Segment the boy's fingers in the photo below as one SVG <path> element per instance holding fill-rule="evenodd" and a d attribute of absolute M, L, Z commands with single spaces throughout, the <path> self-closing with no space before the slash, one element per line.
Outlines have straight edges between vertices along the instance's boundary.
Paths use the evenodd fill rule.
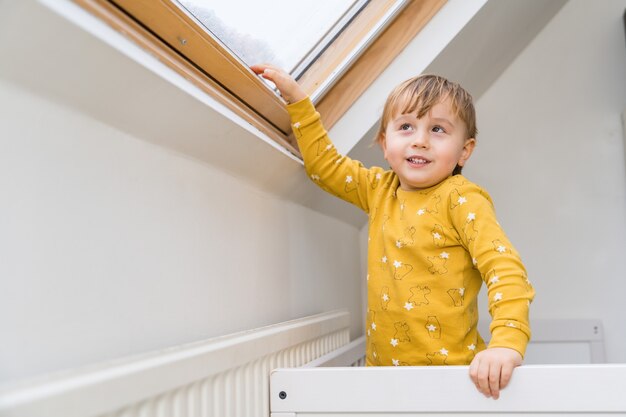
<path fill-rule="evenodd" d="M 489 383 L 489 362 L 480 362 L 478 370 L 478 390 L 486 396 L 489 397 L 491 393 Z"/>
<path fill-rule="evenodd" d="M 267 80 L 271 81 L 275 86 L 280 94 L 287 103 L 293 103 L 306 97 L 306 94 L 291 76 L 291 75 L 282 69 L 269 64 L 256 64 L 249 67 L 256 74 Z"/>
<path fill-rule="evenodd" d="M 264 78 L 271 80 L 269 81 L 274 81 L 275 72 L 270 69 L 266 68 L 259 74 Z"/>
<path fill-rule="evenodd" d="M 480 384 L 480 379 L 479 372 L 481 365 L 481 361 L 479 356 L 478 356 L 474 358 L 474 360 L 470 363 L 469 374 L 470 372 L 470 377 L 472 381 L 476 387 L 479 392 L 482 392 Z"/>
<path fill-rule="evenodd" d="M 273 80 L 281 72 L 276 68 L 269 64 L 256 64 L 249 67 L 256 74 L 268 79 Z"/>
<path fill-rule="evenodd" d="M 487 396 L 489 395 L 488 376 L 488 364 L 480 361 L 478 356 L 471 362 L 469 370 L 470 376 L 472 381 L 476 387 L 478 391 Z"/>
<path fill-rule="evenodd" d="M 501 372 L 500 366 L 492 365 L 489 372 L 489 383 L 490 393 L 494 399 L 498 399 L 500 386 Z"/>
<path fill-rule="evenodd" d="M 493 348 L 478 353 L 470 364 L 470 377 L 476 386 L 479 392 L 483 393 L 486 397 L 493 397 L 493 399 L 498 399 L 500 393 L 509 383 L 515 367 L 521 365 L 522 361 L 521 355 L 516 352 L 512 354 L 511 349 L 501 348 Z"/>
<path fill-rule="evenodd" d="M 469 370 L 469 374 L 470 378 L 475 385 L 478 386 L 477 373 L 478 365 L 480 360 L 475 358 L 470 364 Z"/>
<path fill-rule="evenodd" d="M 500 389 L 502 389 L 506 387 L 510 381 L 514 368 L 514 366 L 510 365 L 504 365 L 502 369 L 500 379 Z"/>
<path fill-rule="evenodd" d="M 260 71 L 256 73 L 262 76 L 262 77 L 267 79 L 275 83 L 276 83 L 284 82 L 286 79 L 285 74 L 281 72 L 281 71 L 271 67 L 262 67 L 262 71 L 260 67 L 259 69 Z"/>
<path fill-rule="evenodd" d="M 270 67 L 268 64 L 257 64 L 250 66 L 250 68 L 254 73 L 258 74 L 262 74 L 265 70 L 266 69 Z"/>

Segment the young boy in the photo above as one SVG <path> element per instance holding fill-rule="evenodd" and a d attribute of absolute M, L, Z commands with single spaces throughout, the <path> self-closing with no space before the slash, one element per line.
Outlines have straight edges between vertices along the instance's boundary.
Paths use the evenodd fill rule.
<path fill-rule="evenodd" d="M 377 140 L 391 169 L 365 168 L 359 162 L 338 154 L 321 123 L 319 114 L 298 84 L 284 71 L 268 65 L 252 66 L 254 72 L 275 83 L 288 105 L 293 129 L 303 156 L 307 173 L 321 188 L 361 208 L 369 214 L 367 345 L 366 365 L 469 365 L 470 377 L 481 393 L 495 399 L 508 383 L 514 368 L 520 365 L 530 336 L 528 309 L 535 293 L 527 278 L 524 266 L 496 220 L 491 198 L 483 189 L 459 175 L 474 150 L 476 131 L 475 114 L 471 96 L 457 84 L 437 76 L 424 75 L 407 80 L 392 91 L 385 105 Z M 488 348 L 477 330 L 477 296 L 483 281 L 487 284 L 492 335 Z"/>

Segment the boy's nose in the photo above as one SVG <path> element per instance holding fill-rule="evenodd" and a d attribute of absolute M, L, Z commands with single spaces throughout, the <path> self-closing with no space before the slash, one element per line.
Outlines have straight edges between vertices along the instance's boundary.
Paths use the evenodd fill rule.
<path fill-rule="evenodd" d="M 427 132 L 420 131 L 416 131 L 413 138 L 412 143 L 412 147 L 427 148 L 428 146 L 428 136 Z"/>

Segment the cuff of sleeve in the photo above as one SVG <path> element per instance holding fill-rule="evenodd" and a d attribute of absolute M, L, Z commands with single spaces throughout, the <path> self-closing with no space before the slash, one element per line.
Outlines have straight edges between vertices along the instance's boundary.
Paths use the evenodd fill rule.
<path fill-rule="evenodd" d="M 527 335 L 521 330 L 504 326 L 493 328 L 492 337 L 489 343 L 489 347 L 504 347 L 516 350 L 524 357 L 526 349 L 529 339 Z"/>
<path fill-rule="evenodd" d="M 306 119 L 317 112 L 314 106 L 309 97 L 307 97 L 299 101 L 286 106 L 288 112 L 290 116 L 292 125 L 294 125 Z"/>

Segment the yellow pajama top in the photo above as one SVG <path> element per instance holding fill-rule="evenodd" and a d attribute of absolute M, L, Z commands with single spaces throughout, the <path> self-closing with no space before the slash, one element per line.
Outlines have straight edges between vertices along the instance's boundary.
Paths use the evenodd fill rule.
<path fill-rule="evenodd" d="M 418 191 L 405 191 L 400 188 L 399 180 L 393 171 L 375 167 L 368 169 L 359 162 L 339 154 L 330 140 L 309 98 L 288 106 L 293 128 L 310 178 L 323 189 L 363 209 L 369 216 L 368 269 L 368 296 L 366 365 L 461 365 L 470 363 L 475 354 L 486 347 L 477 329 L 478 314 L 477 297 L 483 281 L 487 287 L 490 313 L 492 317 L 490 347 L 509 347 L 524 355 L 530 335 L 528 310 L 535 293 L 528 280 L 524 266 L 496 219 L 491 197 L 483 189 L 459 175 L 452 176 L 432 187 Z"/>

